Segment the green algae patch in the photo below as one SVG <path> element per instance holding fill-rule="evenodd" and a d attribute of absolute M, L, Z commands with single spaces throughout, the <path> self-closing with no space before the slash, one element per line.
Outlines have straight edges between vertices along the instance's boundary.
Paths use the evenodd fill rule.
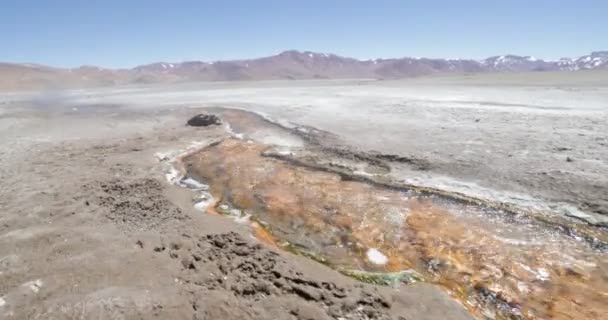
<path fill-rule="evenodd" d="M 413 270 L 404 270 L 397 272 L 370 272 L 361 270 L 339 269 L 338 271 L 345 275 L 353 278 L 365 283 L 367 283 L 384 286 L 397 287 L 401 284 L 411 284 L 425 281 L 422 275 Z"/>

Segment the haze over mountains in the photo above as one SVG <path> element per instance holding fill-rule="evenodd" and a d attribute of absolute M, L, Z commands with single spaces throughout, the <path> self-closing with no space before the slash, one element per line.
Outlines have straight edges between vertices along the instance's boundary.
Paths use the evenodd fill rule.
<path fill-rule="evenodd" d="M 7 90 L 104 86 L 125 84 L 162 83 L 197 81 L 227 81 L 250 80 L 365 78 L 380 79 L 395 79 L 435 74 L 467 73 L 516 72 L 572 71 L 603 69 L 608 70 L 608 51 L 599 51 L 576 58 L 565 58 L 555 61 L 546 61 L 530 56 L 506 55 L 490 57 L 482 60 L 460 59 L 399 58 L 389 59 L 360 60 L 336 55 L 306 51 L 289 50 L 273 56 L 254 59 L 210 62 L 195 61 L 181 62 L 161 62 L 138 66 L 131 69 L 109 69 L 92 66 L 85 66 L 70 69 L 49 67 L 44 65 L 0 63 L 0 89 Z"/>

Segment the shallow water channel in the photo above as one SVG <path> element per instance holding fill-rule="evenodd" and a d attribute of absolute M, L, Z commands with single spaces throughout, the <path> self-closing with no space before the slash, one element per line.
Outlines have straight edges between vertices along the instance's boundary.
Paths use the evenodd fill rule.
<path fill-rule="evenodd" d="M 292 151 L 273 153 L 272 141 L 265 141 L 275 133 L 265 135 L 263 130 L 255 130 L 257 142 L 239 137 L 226 139 L 185 156 L 182 160 L 188 176 L 209 185 L 209 192 L 215 201 L 200 201 L 208 212 L 231 215 L 242 221 L 250 219 L 253 223 L 256 236 L 267 243 L 311 257 L 345 273 L 365 281 L 391 285 L 416 281 L 426 281 L 440 285 L 472 312 L 483 318 L 510 319 L 602 319 L 608 312 L 608 256 L 605 248 L 595 246 L 582 237 L 529 216 L 505 211 L 494 207 L 410 188 L 396 188 L 354 179 L 330 170 L 304 166 L 289 160 Z M 259 119 L 240 118 L 242 127 L 260 126 Z M 288 134 L 281 137 L 301 148 L 301 143 Z"/>

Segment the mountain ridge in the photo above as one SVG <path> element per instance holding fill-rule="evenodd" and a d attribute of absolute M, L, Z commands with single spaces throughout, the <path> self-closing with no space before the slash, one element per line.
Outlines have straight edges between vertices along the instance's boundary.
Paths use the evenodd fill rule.
<path fill-rule="evenodd" d="M 362 60 L 329 53 L 321 53 L 309 51 L 287 50 L 278 54 L 260 58 L 206 62 L 202 61 L 167 62 L 157 62 L 141 65 L 128 69 L 111 69 L 88 65 L 72 68 L 60 68 L 34 64 L 0 63 L 0 89 L 29 89 L 54 87 L 95 86 L 147 83 L 165 83 L 199 81 L 235 81 L 248 80 L 309 79 L 368 78 L 377 79 L 395 79 L 445 73 L 535 72 L 554 71 L 572 71 L 602 69 L 608 69 L 608 51 L 594 51 L 587 55 L 574 58 L 563 58 L 553 61 L 547 61 L 530 56 L 523 56 L 510 54 L 490 57 L 480 60 L 406 57 L 398 58 L 383 58 Z"/>
<path fill-rule="evenodd" d="M 413 57 L 406 56 L 398 58 L 388 58 L 360 59 L 329 53 L 320 53 L 311 51 L 285 50 L 278 54 L 264 57 L 249 59 L 220 60 L 211 62 L 207 62 L 198 60 L 194 61 L 174 62 L 156 62 L 137 66 L 131 69 L 141 69 L 153 65 L 163 65 L 167 68 L 173 68 L 177 65 L 185 63 L 196 63 L 212 65 L 216 63 L 234 63 L 256 61 L 288 56 L 301 61 L 306 57 L 313 59 L 317 59 L 321 58 L 328 59 L 337 59 L 366 64 L 372 63 L 377 64 L 382 62 L 397 61 L 434 61 L 457 62 L 466 62 L 477 63 L 481 65 L 487 65 L 488 61 L 492 60 L 507 63 L 517 60 L 524 62 L 553 65 L 557 68 L 560 64 L 562 65 L 585 61 L 595 61 L 597 65 L 591 65 L 587 64 L 579 67 L 579 69 L 569 68 L 566 70 L 571 70 L 592 69 L 601 65 L 602 66 L 608 62 L 608 51 L 594 51 L 587 55 L 571 58 L 562 58 L 555 60 L 550 60 L 538 59 L 532 56 L 523 56 L 511 54 L 491 56 L 485 59 L 478 60 L 472 59 L 427 58 Z M 554 71 L 561 71 L 557 69 Z"/>

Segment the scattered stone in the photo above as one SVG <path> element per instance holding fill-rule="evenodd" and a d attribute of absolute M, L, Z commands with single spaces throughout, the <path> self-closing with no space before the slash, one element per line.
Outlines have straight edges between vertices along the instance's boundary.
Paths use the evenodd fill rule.
<path fill-rule="evenodd" d="M 190 177 L 185 177 L 180 180 L 178 184 L 181 186 L 192 189 L 197 190 L 208 190 L 209 188 L 208 186 Z"/>
<path fill-rule="evenodd" d="M 388 258 L 381 252 L 378 250 L 374 248 L 370 248 L 369 250 L 368 248 L 366 255 L 367 255 L 367 259 L 372 263 L 378 265 L 384 265 L 388 262 Z"/>
<path fill-rule="evenodd" d="M 572 162 L 575 160 L 573 158 L 569 157 L 567 157 L 566 160 L 568 162 Z"/>
<path fill-rule="evenodd" d="M 43 283 L 41 279 L 36 279 L 38 280 L 28 282 L 22 285 L 25 287 L 28 287 L 32 292 L 37 293 L 38 293 L 43 284 Z"/>
<path fill-rule="evenodd" d="M 161 162 L 170 160 L 171 159 L 171 155 L 170 153 L 166 153 L 158 152 L 153 155 L 157 158 L 157 160 Z"/>
<path fill-rule="evenodd" d="M 221 123 L 221 119 L 215 115 L 211 114 L 198 114 L 187 121 L 187 125 L 196 127 L 200 127 L 212 125 L 220 125 Z"/>

